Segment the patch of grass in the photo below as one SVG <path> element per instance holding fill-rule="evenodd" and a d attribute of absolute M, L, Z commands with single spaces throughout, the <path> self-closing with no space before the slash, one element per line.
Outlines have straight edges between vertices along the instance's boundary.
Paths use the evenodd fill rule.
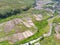
<path fill-rule="evenodd" d="M 0 38 L 5 36 L 6 35 L 3 30 L 2 32 L 1 30 L 0 34 Z"/>
<path fill-rule="evenodd" d="M 0 45 L 12 45 L 7 41 L 2 41 L 4 42 L 0 42 Z"/>
<path fill-rule="evenodd" d="M 60 23 L 60 18 L 58 17 L 59 18 L 55 18 L 53 22 L 56 23 Z"/>
<path fill-rule="evenodd" d="M 0 31 L 1 29 L 0 34 L 0 38 L 5 36 L 6 35 L 3 29 L 3 26 L 0 26 Z"/>

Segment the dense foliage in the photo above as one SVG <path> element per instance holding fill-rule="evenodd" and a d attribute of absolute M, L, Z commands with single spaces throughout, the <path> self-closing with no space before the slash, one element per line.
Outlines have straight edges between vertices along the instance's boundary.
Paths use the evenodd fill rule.
<path fill-rule="evenodd" d="M 26 11 L 32 7 L 34 3 L 34 0 L 29 0 L 31 1 L 25 0 L 0 0 L 0 18 L 5 18 L 10 16 L 15 15 L 19 13 L 21 13 L 21 11 Z"/>

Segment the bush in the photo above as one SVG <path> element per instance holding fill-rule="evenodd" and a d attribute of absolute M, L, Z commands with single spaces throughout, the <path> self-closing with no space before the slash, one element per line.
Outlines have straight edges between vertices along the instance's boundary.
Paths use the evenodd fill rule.
<path fill-rule="evenodd" d="M 13 15 L 17 15 L 15 14 L 22 12 L 18 9 L 11 10 L 13 9 L 10 10 L 9 8 L 9 10 L 4 12 L 5 11 L 1 12 L 0 13 L 0 18 L 5 18 Z"/>

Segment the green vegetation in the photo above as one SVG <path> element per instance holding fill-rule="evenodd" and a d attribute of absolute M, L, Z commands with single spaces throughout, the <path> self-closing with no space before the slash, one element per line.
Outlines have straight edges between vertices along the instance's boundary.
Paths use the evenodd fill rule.
<path fill-rule="evenodd" d="M 60 45 L 60 43 L 56 40 L 54 36 L 52 34 L 52 36 L 45 38 L 43 39 L 45 40 L 40 41 L 40 44 L 43 45 Z"/>
<path fill-rule="evenodd" d="M 35 10 L 35 9 L 30 9 L 28 11 L 25 12 L 23 12 L 19 14 L 16 14 L 16 15 L 12 15 L 13 16 L 7 17 L 7 18 L 0 19 L 0 23 L 9 21 L 10 20 L 15 18 L 22 18 L 25 17 L 26 14 L 26 18 L 28 16 L 31 17 L 34 14 L 38 15 L 38 14 L 42 14 L 43 15 L 43 19 L 46 19 L 50 17 L 50 15 L 52 15 L 52 13 L 47 11 L 41 10 L 40 12 L 39 10 Z M 43 13 L 43 12 L 45 12 Z M 47 14 L 47 13 L 49 13 Z M 48 15 L 49 14 L 49 15 Z M 33 18 L 33 17 L 32 18 Z"/>
<path fill-rule="evenodd" d="M 53 22 L 56 23 L 60 23 L 60 17 L 56 18 L 55 18 Z"/>
<path fill-rule="evenodd" d="M 7 41 L 2 41 L 4 42 L 0 42 L 0 45 L 12 45 Z"/>
<path fill-rule="evenodd" d="M 41 29 L 43 28 L 49 23 L 45 20 L 44 20 L 40 22 L 35 21 L 37 22 L 34 22 L 34 23 L 38 29 L 37 33 L 36 33 L 32 36 L 28 38 L 18 42 L 15 44 L 14 45 L 24 44 L 25 43 L 35 39 L 39 37 L 46 32 L 44 31 L 46 30 Z"/>
<path fill-rule="evenodd" d="M 0 38 L 6 36 L 6 35 L 3 29 L 3 26 L 0 26 Z"/>
<path fill-rule="evenodd" d="M 34 34 L 34 35 L 28 38 L 21 41 L 18 41 L 16 44 L 13 45 L 19 45 L 20 43 L 25 43 L 35 39 L 41 36 L 42 34 L 46 33 L 45 27 L 47 26 L 48 23 L 46 20 L 42 20 L 42 21 L 37 21 L 35 19 L 33 21 L 36 26 L 38 29 L 37 33 Z M 29 11 L 29 13 L 26 12 L 26 13 L 25 12 L 22 13 L 17 15 L 13 15 L 13 16 L 4 19 L 1 19 L 0 23 L 5 22 L 15 18 L 23 18 L 24 17 L 24 14 L 30 16 L 31 15 L 32 16 L 32 14 L 34 14 L 35 13 L 35 11 L 38 12 L 38 11 L 35 10 L 35 11 L 33 10 L 33 13 L 32 12 L 30 12 L 30 10 L 28 10 Z M 46 17 L 47 13 L 46 11 L 43 11 L 35 14 L 40 14 L 41 13 L 44 16 Z M 24 26 L 21 26 L 24 27 L 23 30 L 26 29 Z M 51 14 L 51 12 L 48 12 L 49 14 Z M 31 29 L 31 28 L 27 28 L 27 29 Z M 32 30 L 35 28 L 32 28 Z M 44 12 L 43 14 L 42 12 Z M 48 18 L 49 16 L 47 16 Z M 31 13 L 32 13 L 32 14 Z M 22 15 L 22 16 L 21 16 Z M 33 18 L 33 17 L 32 17 Z M 29 40 L 28 40 L 29 39 Z"/>
<path fill-rule="evenodd" d="M 31 1 L 25 0 L 0 0 L 0 18 L 5 18 L 10 16 L 15 15 L 19 13 L 21 13 L 21 11 L 26 11 L 32 7 L 34 3 L 34 0 L 29 0 Z"/>
<path fill-rule="evenodd" d="M 41 10 L 37 10 L 33 8 L 32 8 L 27 11 L 23 13 L 29 17 L 33 18 L 34 21 L 35 19 L 33 15 L 37 15 L 41 14 L 42 16 L 42 20 L 44 20 L 49 18 L 54 14 L 52 12 L 44 10 L 44 9 Z"/>
<path fill-rule="evenodd" d="M 35 20 L 34 22 L 36 26 L 38 29 L 39 30 L 45 27 L 48 23 L 46 20 L 38 21 Z"/>
<path fill-rule="evenodd" d="M 17 24 L 15 27 L 17 28 L 15 29 L 21 32 L 23 32 L 29 29 L 25 26 L 25 25 L 21 23 L 22 24 Z"/>
<path fill-rule="evenodd" d="M 18 15 L 14 15 L 10 17 L 2 19 L 0 19 L 0 23 L 6 22 L 15 18 L 22 18 L 24 16 L 22 15 L 21 17 L 21 14 L 16 14 Z"/>
<path fill-rule="evenodd" d="M 41 45 L 60 45 L 60 41 L 56 39 L 55 34 L 54 25 L 52 29 L 52 34 L 48 37 L 46 37 L 42 40 L 37 41 L 40 42 Z M 60 18 L 55 18 L 53 21 L 60 22 L 59 20 Z M 44 29 L 46 29 L 45 27 Z M 53 22 L 53 23 L 54 23 L 55 22 Z"/>
<path fill-rule="evenodd" d="M 41 45 L 60 45 L 60 42 L 55 38 L 55 34 L 54 27 L 53 27 L 51 36 L 47 37 L 40 41 L 39 41 Z"/>
<path fill-rule="evenodd" d="M 5 36 L 6 35 L 4 31 L 0 31 L 0 38 Z"/>
<path fill-rule="evenodd" d="M 31 18 L 35 18 L 32 15 L 36 14 L 36 15 L 41 14 L 43 16 L 43 20 L 42 21 L 37 21 L 37 20 L 33 19 L 33 22 L 38 29 L 36 33 L 30 37 L 28 37 L 28 38 L 24 39 L 15 43 L 14 45 L 19 45 L 19 44 L 23 44 L 27 42 L 31 41 L 38 38 L 38 37 L 42 36 L 44 33 L 48 32 L 49 29 L 49 26 L 48 23 L 46 19 L 47 19 L 53 15 L 52 12 L 50 12 L 43 9 L 43 10 L 37 10 L 30 7 L 33 7 L 35 2 L 34 2 L 34 0 L 0 0 L 0 23 L 6 22 L 15 18 L 31 17 Z M 59 45 L 59 43 L 56 43 L 57 41 L 55 40 L 55 38 L 53 34 L 49 37 L 48 38 L 44 38 L 42 41 L 41 40 L 39 40 L 41 42 L 41 45 Z M 17 30 L 22 32 L 28 29 L 32 31 L 34 31 L 36 29 L 32 27 L 31 28 L 28 28 L 25 25 L 19 24 L 14 27 L 17 27 Z M 15 33 L 15 29 L 12 29 L 12 31 L 7 34 L 4 33 L 4 31 L 2 30 L 2 31 L 0 31 L 0 37 L 8 36 L 12 34 Z M 0 45 L 11 45 L 11 44 L 9 44 L 9 42 L 7 41 L 0 42 Z M 57 18 L 53 21 L 57 23 L 60 22 L 60 20 L 59 20 L 60 18 L 57 19 Z M 52 3 L 48 5 L 49 7 L 48 8 L 52 8 L 52 4 L 54 4 L 54 3 Z M 55 13 L 54 13 L 54 17 L 55 15 L 58 15 L 57 11 L 55 11 Z M 1 29 L 3 29 L 2 27 Z M 20 27 L 20 26 L 22 26 Z M 21 28 L 21 27 L 23 27 Z M 25 20 L 24 20 L 25 21 Z"/>
<path fill-rule="evenodd" d="M 26 11 L 32 7 L 34 6 L 32 5 L 36 2 L 33 0 L 29 0 L 31 1 L 25 0 L 0 0 L 0 23 L 8 21 L 15 18 L 20 18 L 24 16 L 20 16 L 23 11 Z M 23 14 L 22 13 L 22 15 L 23 15 Z"/>
<path fill-rule="evenodd" d="M 54 14 L 52 15 L 56 16 L 59 15 L 58 10 L 55 10 Z"/>

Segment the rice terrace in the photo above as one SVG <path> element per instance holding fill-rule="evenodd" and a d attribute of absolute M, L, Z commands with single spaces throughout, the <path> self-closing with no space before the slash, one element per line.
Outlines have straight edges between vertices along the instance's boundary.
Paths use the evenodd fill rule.
<path fill-rule="evenodd" d="M 0 0 L 0 45 L 60 45 L 60 0 Z"/>

